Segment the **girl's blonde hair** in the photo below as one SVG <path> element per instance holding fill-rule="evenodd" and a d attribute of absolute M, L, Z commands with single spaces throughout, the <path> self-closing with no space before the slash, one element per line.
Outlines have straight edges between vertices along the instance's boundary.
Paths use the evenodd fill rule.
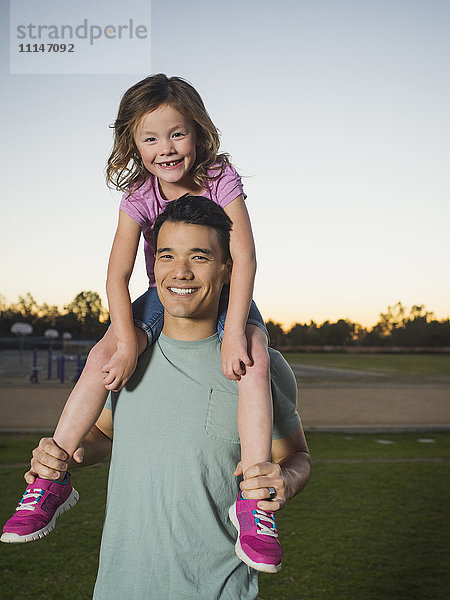
<path fill-rule="evenodd" d="M 195 125 L 197 144 L 197 156 L 191 172 L 194 182 L 203 187 L 209 180 L 219 177 L 225 164 L 230 161 L 227 153 L 218 154 L 220 144 L 219 133 L 208 114 L 200 96 L 190 83 L 179 77 L 168 77 L 162 73 L 148 77 L 129 88 L 123 96 L 119 108 L 117 118 L 113 126 L 114 132 L 114 146 L 106 166 L 106 178 L 109 185 L 121 191 L 135 190 L 142 185 L 149 175 L 139 154 L 135 141 L 136 128 L 143 117 L 163 105 L 168 105 L 193 121 Z M 213 167 L 218 173 L 210 176 L 207 171 Z"/>

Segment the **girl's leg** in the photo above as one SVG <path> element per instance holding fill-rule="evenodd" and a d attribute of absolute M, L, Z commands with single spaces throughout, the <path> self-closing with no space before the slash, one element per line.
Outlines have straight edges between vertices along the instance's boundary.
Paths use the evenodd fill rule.
<path fill-rule="evenodd" d="M 247 324 L 246 331 L 249 354 L 253 361 L 253 365 L 246 368 L 246 372 L 238 383 L 239 394 L 238 407 L 238 426 L 241 443 L 241 456 L 244 479 L 249 468 L 255 464 L 270 461 L 272 433 L 272 400 L 270 380 L 270 360 L 267 347 L 268 338 L 265 331 L 258 325 Z M 258 500 L 244 499 L 240 493 L 236 501 L 229 509 L 229 516 L 238 533 L 235 549 L 238 557 L 249 566 L 259 571 L 274 573 L 280 571 L 282 560 L 282 551 L 278 536 L 274 513 L 262 511 L 258 508 Z"/>
<path fill-rule="evenodd" d="M 248 469 L 257 463 L 270 461 L 271 452 L 273 415 L 270 372 L 270 360 L 268 352 L 268 333 L 263 320 L 256 306 L 252 300 L 246 330 L 248 353 L 253 362 L 252 367 L 246 367 L 246 372 L 238 382 L 239 397 L 238 404 L 238 427 L 240 438 L 242 467 L 244 478 Z M 259 571 L 276 572 L 280 570 L 282 559 L 282 550 L 279 542 L 274 513 L 261 511 L 257 505 L 257 500 L 245 499 L 240 492 L 236 501 L 229 509 L 229 517 L 239 534 L 235 547 L 237 556 L 249 566 Z M 219 306 L 218 331 L 220 340 L 222 339 L 226 316 L 228 289 L 224 286 Z"/>
<path fill-rule="evenodd" d="M 241 454 L 243 473 L 250 467 L 260 462 L 270 461 L 272 437 L 273 413 L 270 372 L 270 361 L 268 353 L 268 342 L 269 336 L 264 324 L 264 320 L 254 302 L 252 300 L 246 330 L 246 334 L 248 346 L 248 352 L 253 361 L 253 366 L 246 368 L 246 374 L 237 382 L 239 394 L 238 413 L 238 427 L 241 444 Z M 218 329 L 219 337 L 222 341 L 225 324 L 229 295 L 229 286 L 223 286 L 219 306 Z"/>
<path fill-rule="evenodd" d="M 88 356 L 86 365 L 77 383 L 73 389 L 68 399 L 61 415 L 53 437 L 56 443 L 71 456 L 95 423 L 103 408 L 109 393 L 104 386 L 103 380 L 106 375 L 100 370 L 108 361 L 116 350 L 116 343 L 113 328 L 110 327 L 104 337 L 93 347 Z M 147 345 L 147 335 L 142 329 L 136 328 L 136 333 L 138 341 L 139 355 L 143 352 Z"/>
<path fill-rule="evenodd" d="M 55 442 L 71 456 L 85 436 L 95 423 L 103 408 L 109 392 L 105 387 L 103 381 L 105 374 L 101 372 L 101 368 L 107 363 L 116 350 L 116 342 L 114 334 L 114 329 L 112 325 L 108 330 L 103 338 L 94 346 L 89 354 L 87 362 L 81 376 L 69 397 L 62 413 L 53 437 Z M 151 288 L 132 303 L 138 346 L 138 355 L 142 354 L 148 344 L 152 344 L 160 334 L 163 322 L 163 308 L 157 295 L 156 288 Z"/>
<path fill-rule="evenodd" d="M 108 361 L 116 349 L 115 337 L 111 327 L 105 336 L 89 353 L 88 360 L 80 378 L 68 399 L 57 426 L 54 436 L 55 442 L 71 456 L 85 436 L 95 423 L 105 403 L 108 393 L 103 382 L 105 375 L 101 371 L 102 366 Z M 0 540 L 6 543 L 21 543 L 39 539 L 53 530 L 58 516 L 76 504 L 79 495 L 72 487 L 69 475 L 65 474 L 57 481 L 37 478 L 34 483 L 28 485 L 16 511 L 3 527 L 3 533 Z M 147 345 L 147 334 L 141 330 L 136 330 L 139 354 L 143 352 Z"/>
<path fill-rule="evenodd" d="M 105 374 L 100 371 L 108 362 L 116 350 L 117 346 L 113 328 L 111 327 L 100 342 L 96 344 L 89 354 L 87 363 L 63 410 L 54 434 L 54 441 L 71 456 L 95 423 L 104 405 L 109 392 L 105 387 L 104 380 Z M 0 541 L 8 543 L 26 542 L 41 538 L 54 529 L 56 518 L 75 504 L 78 499 L 78 493 L 71 486 L 70 478 L 67 474 L 58 481 L 46 480 L 38 477 L 33 484 L 29 484 L 14 514 L 5 524 Z M 138 309 L 133 311 L 138 324 L 145 325 L 144 330 L 137 325 L 136 330 L 139 356 L 145 350 L 148 344 L 155 340 L 161 330 L 163 318 L 163 311 L 155 290 L 138 299 Z"/>
<path fill-rule="evenodd" d="M 246 374 L 237 382 L 239 391 L 238 414 L 238 427 L 241 444 L 241 455 L 244 478 L 246 470 L 253 465 L 262 462 L 270 461 L 272 438 L 273 413 L 270 374 L 270 361 L 268 353 L 268 340 L 266 334 L 259 326 L 248 324 L 246 330 L 249 354 L 253 361 L 253 365 L 246 368 Z"/>
<path fill-rule="evenodd" d="M 163 326 L 164 318 L 164 309 L 159 299 L 156 288 L 149 288 L 144 294 L 134 301 L 132 305 L 134 321 L 136 328 L 144 330 L 148 337 L 148 345 L 152 345 L 160 335 Z"/>

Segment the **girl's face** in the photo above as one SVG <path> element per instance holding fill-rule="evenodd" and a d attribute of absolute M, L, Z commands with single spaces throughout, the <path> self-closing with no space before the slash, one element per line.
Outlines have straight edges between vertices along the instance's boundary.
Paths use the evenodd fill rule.
<path fill-rule="evenodd" d="M 151 174 L 158 178 L 162 191 L 168 191 L 179 184 L 186 185 L 191 181 L 189 173 L 196 159 L 196 136 L 194 122 L 180 113 L 169 105 L 162 105 L 157 109 L 145 115 L 138 124 L 135 135 L 135 141 L 144 165 Z"/>

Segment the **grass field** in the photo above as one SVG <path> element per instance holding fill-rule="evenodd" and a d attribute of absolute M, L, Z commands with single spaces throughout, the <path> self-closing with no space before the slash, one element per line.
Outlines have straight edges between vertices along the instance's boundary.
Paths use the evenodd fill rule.
<path fill-rule="evenodd" d="M 312 479 L 305 490 L 288 504 L 278 519 L 285 555 L 282 571 L 276 576 L 260 576 L 260 600 L 385 600 L 447 600 L 450 587 L 449 560 L 450 433 L 427 434 L 346 435 L 342 434 L 310 434 L 308 438 L 314 462 Z M 57 530 L 45 539 L 24 545 L 0 545 L 0 597 L 5 600 L 26 596 L 32 600 L 84 600 L 90 597 L 95 578 L 104 507 L 107 472 L 107 464 L 77 471 L 73 478 L 82 496 L 79 504 L 60 519 Z M 22 468 L 13 465 L 26 462 L 39 436 L 19 436 L 1 435 L 0 443 L 0 480 L 1 486 L 0 521 L 6 520 L 23 490 Z"/>
<path fill-rule="evenodd" d="M 352 354 L 330 353 L 284 353 L 285 357 L 290 364 L 300 364 L 346 369 L 352 369 L 384 374 L 389 377 L 400 380 L 426 381 L 445 380 L 450 381 L 450 354 Z"/>

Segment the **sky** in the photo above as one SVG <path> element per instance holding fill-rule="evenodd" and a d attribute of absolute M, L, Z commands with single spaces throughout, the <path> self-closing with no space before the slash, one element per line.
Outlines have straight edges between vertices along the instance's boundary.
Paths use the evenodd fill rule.
<path fill-rule="evenodd" d="M 97 290 L 106 303 L 105 284 L 107 262 L 117 221 L 120 196 L 105 185 L 104 168 L 112 146 L 111 129 L 123 91 L 150 73 L 162 72 L 188 79 L 200 93 L 213 120 L 222 133 L 222 149 L 229 152 L 243 180 L 257 248 L 258 266 L 254 297 L 264 317 L 289 326 L 296 322 L 348 319 L 370 326 L 377 322 L 380 312 L 399 301 L 408 307 L 422 303 L 440 319 L 450 316 L 449 172 L 450 146 L 450 3 L 444 0 L 281 0 L 277 2 L 242 0 L 219 2 L 173 0 L 152 2 L 148 56 L 136 49 L 135 72 L 111 73 L 125 64 L 104 52 L 109 71 L 93 74 L 10 74 L 9 4 L 1 0 L 0 107 L 2 186 L 0 233 L 0 293 L 9 303 L 30 291 L 37 301 L 64 306 L 81 290 Z M 130 284 L 133 299 L 147 288 L 142 248 Z M 86 2 L 70 0 L 45 0 L 65 5 L 68 22 L 80 22 Z M 149 14 L 150 2 L 132 0 L 128 3 L 110 2 L 111 7 L 125 11 L 137 8 L 140 15 Z"/>

